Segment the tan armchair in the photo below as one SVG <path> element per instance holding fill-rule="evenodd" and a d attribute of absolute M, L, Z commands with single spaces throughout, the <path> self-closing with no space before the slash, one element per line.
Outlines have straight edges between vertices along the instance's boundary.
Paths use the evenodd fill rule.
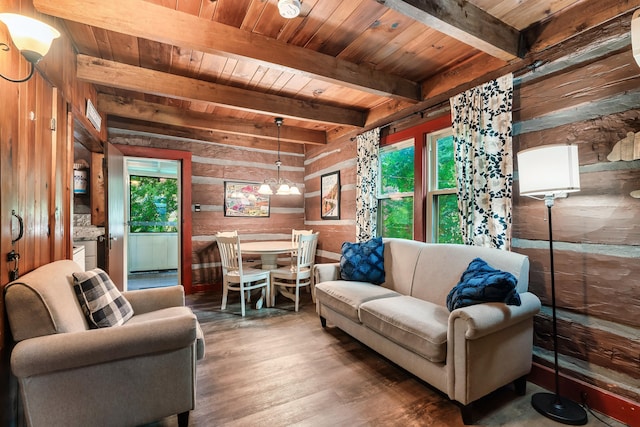
<path fill-rule="evenodd" d="M 197 320 L 190 308 L 184 306 L 184 292 L 181 286 L 126 292 L 122 293 L 133 307 L 134 316 L 122 326 L 94 329 L 90 328 L 74 293 L 72 273 L 81 269 L 74 261 L 64 260 L 44 265 L 5 287 L 5 302 L 11 331 L 16 344 L 11 354 L 11 368 L 19 383 L 26 421 L 29 426 L 87 426 L 91 425 L 114 426 L 134 426 L 159 420 L 177 413 L 180 426 L 188 426 L 189 411 L 195 407 L 196 360 L 204 357 L 204 340 Z"/>

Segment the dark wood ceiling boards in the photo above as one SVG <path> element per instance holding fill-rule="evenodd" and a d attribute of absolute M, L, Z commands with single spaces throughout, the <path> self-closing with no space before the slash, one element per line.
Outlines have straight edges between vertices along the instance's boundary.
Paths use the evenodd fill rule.
<path fill-rule="evenodd" d="M 123 125 L 130 118 L 162 132 L 167 126 L 273 139 L 273 117 L 283 115 L 289 142 L 317 144 L 356 133 L 440 102 L 462 85 L 490 74 L 526 65 L 534 54 L 637 7 L 640 0 L 475 0 L 464 2 L 445 0 L 303 0 L 301 16 L 289 20 L 278 15 L 277 0 L 99 0 L 34 0 L 34 6 L 41 12 L 62 19 L 79 53 L 77 78 L 94 83 L 101 95 L 98 107 Z"/>

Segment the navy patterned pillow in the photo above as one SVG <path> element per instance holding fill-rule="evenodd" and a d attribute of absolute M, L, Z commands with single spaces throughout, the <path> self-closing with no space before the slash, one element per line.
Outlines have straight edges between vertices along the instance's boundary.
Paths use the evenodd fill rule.
<path fill-rule="evenodd" d="M 460 281 L 450 292 L 447 297 L 447 308 L 452 311 L 458 308 L 464 307 L 485 302 L 503 302 L 509 305 L 521 306 L 521 298 L 515 289 L 517 280 L 513 274 L 493 268 L 480 258 L 475 258 L 469 265 L 461 277 Z"/>
<path fill-rule="evenodd" d="M 132 317 L 134 313 L 131 305 L 120 292 L 104 270 L 97 268 L 84 272 L 79 272 L 73 273 L 74 281 L 74 290 L 91 328 L 99 328 L 124 325 L 123 324 Z"/>
<path fill-rule="evenodd" d="M 342 254 L 340 262 L 340 273 L 343 280 L 366 282 L 372 283 L 378 285 L 384 283 L 385 279 L 384 262 L 384 246 L 381 236 L 365 242 L 357 243 L 344 242 L 342 246 Z"/>

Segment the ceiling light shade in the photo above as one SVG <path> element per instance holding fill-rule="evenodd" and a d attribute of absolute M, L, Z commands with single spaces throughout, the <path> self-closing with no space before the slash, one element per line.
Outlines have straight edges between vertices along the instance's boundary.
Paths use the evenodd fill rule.
<path fill-rule="evenodd" d="M 556 195 L 580 190 L 579 166 L 577 145 L 557 144 L 538 147 L 521 151 L 517 154 L 520 194 L 526 196 L 551 194 Z"/>
<path fill-rule="evenodd" d="M 60 37 L 60 33 L 54 28 L 42 22 L 32 18 L 16 14 L 8 13 L 2 13 L 0 16 L 0 21 L 4 22 L 8 29 L 14 44 L 25 58 L 30 62 L 36 63 L 47 54 L 54 39 Z"/>
<path fill-rule="evenodd" d="M 288 19 L 291 19 L 299 16 L 301 9 L 301 2 L 298 0 L 278 0 L 278 9 L 281 16 Z"/>

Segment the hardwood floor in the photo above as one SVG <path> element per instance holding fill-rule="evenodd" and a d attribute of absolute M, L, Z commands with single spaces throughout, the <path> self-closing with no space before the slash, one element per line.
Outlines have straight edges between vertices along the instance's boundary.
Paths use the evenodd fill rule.
<path fill-rule="evenodd" d="M 279 297 L 276 308 L 248 309 L 245 318 L 241 318 L 238 294 L 232 292 L 227 311 L 220 311 L 221 295 L 196 294 L 188 297 L 188 302 L 200 320 L 206 339 L 206 358 L 198 363 L 197 404 L 190 417 L 190 426 L 456 426 L 462 426 L 458 407 L 444 395 L 334 327 L 322 329 L 309 294 L 303 291 L 300 312 L 294 313 L 292 302 Z M 559 426 L 540 415 L 530 406 L 531 394 L 542 389 L 528 382 L 526 396 L 517 396 L 512 387 L 503 388 L 476 403 L 474 413 L 479 426 Z M 589 426 L 624 425 L 598 414 L 606 424 L 589 415 Z M 155 427 L 177 427 L 176 416 L 151 425 Z"/>

